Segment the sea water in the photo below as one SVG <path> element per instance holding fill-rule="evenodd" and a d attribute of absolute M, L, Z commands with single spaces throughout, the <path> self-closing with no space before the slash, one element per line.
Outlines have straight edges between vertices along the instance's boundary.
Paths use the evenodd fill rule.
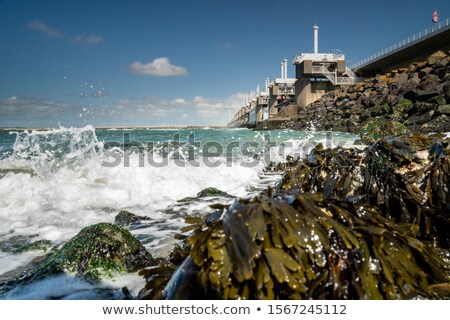
<path fill-rule="evenodd" d="M 214 187 L 235 197 L 249 197 L 276 183 L 281 176 L 265 171 L 267 165 L 286 161 L 286 156 L 303 157 L 319 142 L 328 147 L 339 145 L 351 146 L 358 137 L 349 134 L 339 133 L 285 131 L 277 130 L 264 132 L 245 129 L 180 129 L 168 130 L 146 129 L 94 129 L 91 125 L 81 128 L 62 128 L 49 130 L 27 131 L 0 130 L 0 280 L 5 281 L 5 275 L 24 267 L 42 253 L 34 252 L 19 254 L 7 249 L 19 240 L 30 242 L 49 239 L 58 247 L 79 232 L 83 227 L 101 222 L 112 222 L 119 211 L 126 210 L 138 215 L 148 217 L 140 228 L 131 231 L 154 257 L 166 257 L 176 242 L 174 235 L 180 232 L 186 215 L 205 215 L 211 212 L 209 205 L 217 202 L 228 204 L 235 200 L 227 198 L 203 198 L 187 201 L 179 201 L 187 197 L 194 197 L 205 188 Z M 0 296 L 4 299 L 47 299 L 51 298 L 74 299 L 109 299 L 122 297 L 120 288 L 125 285 L 135 294 L 145 285 L 144 280 L 135 274 L 130 274 L 95 285 L 69 275 L 61 275 L 16 288 Z"/>

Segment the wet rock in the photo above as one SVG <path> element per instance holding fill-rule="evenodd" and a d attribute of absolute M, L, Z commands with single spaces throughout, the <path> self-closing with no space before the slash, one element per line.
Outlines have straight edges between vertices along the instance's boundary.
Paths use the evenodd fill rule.
<path fill-rule="evenodd" d="M 183 202 L 194 201 L 207 197 L 219 197 L 230 198 L 234 198 L 233 196 L 216 188 L 210 187 L 208 187 L 198 193 L 196 197 L 189 197 L 179 200 L 179 202 Z"/>
<path fill-rule="evenodd" d="M 44 253 L 50 250 L 53 245 L 53 242 L 49 240 L 39 240 L 23 246 L 19 248 L 14 252 L 18 253 L 22 253 L 35 251 L 39 251 Z"/>
<path fill-rule="evenodd" d="M 148 217 L 143 216 L 139 216 L 125 210 L 124 210 L 122 211 L 121 211 L 116 215 L 114 223 L 117 225 L 122 226 L 129 226 L 134 224 L 138 224 L 142 221 L 146 220 L 150 220 L 150 218 Z"/>
<path fill-rule="evenodd" d="M 31 236 L 15 235 L 14 235 L 5 240 L 1 241 L 0 242 L 0 251 L 1 251 L 9 253 L 14 253 L 18 251 L 21 248 L 27 245 L 29 245 Z"/>
<path fill-rule="evenodd" d="M 35 277 L 41 278 L 45 276 L 62 272 L 73 273 L 86 279 L 93 281 L 99 281 L 104 278 L 112 278 L 118 274 L 128 272 L 132 272 L 144 267 L 150 266 L 154 264 L 154 260 L 138 240 L 127 230 L 119 226 L 106 223 L 99 223 L 85 228 L 67 243 L 47 260 L 41 269 L 36 272 Z"/>

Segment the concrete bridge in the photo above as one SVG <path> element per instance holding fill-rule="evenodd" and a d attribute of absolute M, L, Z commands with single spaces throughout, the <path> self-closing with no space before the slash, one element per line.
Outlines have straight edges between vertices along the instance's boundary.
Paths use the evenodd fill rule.
<path fill-rule="evenodd" d="M 372 77 L 378 74 L 385 73 L 391 70 L 406 67 L 412 62 L 425 60 L 430 55 L 439 50 L 445 51 L 450 49 L 450 18 L 448 18 L 426 29 L 384 49 L 377 53 L 361 61 L 350 66 L 357 76 L 362 77 Z"/>

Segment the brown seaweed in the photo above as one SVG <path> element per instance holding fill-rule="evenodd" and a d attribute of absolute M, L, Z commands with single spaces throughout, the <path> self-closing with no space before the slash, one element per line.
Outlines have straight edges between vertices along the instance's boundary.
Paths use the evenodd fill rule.
<path fill-rule="evenodd" d="M 271 189 L 250 200 L 242 199 L 236 201 L 229 207 L 216 206 L 217 211 L 204 218 L 190 218 L 192 225 L 184 231 L 193 232 L 186 240 L 182 252 L 188 257 L 163 269 L 144 270 L 140 273 L 148 279 L 140 298 L 195 299 L 376 299 L 448 298 L 450 277 L 449 240 L 449 203 L 448 188 L 450 184 L 448 138 L 436 135 L 428 137 L 398 137 L 381 140 L 364 151 L 338 148 L 333 150 L 316 147 L 307 160 L 297 162 L 288 170 L 275 190 Z"/>

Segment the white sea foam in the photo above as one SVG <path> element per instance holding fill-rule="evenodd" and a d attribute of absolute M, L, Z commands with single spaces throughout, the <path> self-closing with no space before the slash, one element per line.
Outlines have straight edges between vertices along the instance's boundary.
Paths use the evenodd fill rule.
<path fill-rule="evenodd" d="M 0 216 L 3 220 L 0 229 L 0 233 L 6 233 L 11 231 L 28 233 L 41 231 L 45 228 L 47 234 L 52 227 L 75 229 L 99 221 L 112 220 L 102 209 L 137 208 L 137 213 L 149 215 L 165 208 L 182 198 L 194 195 L 206 187 L 215 187 L 238 196 L 244 196 L 248 187 L 259 183 L 258 168 L 234 167 L 223 165 L 218 168 L 211 168 L 201 162 L 199 167 L 193 167 L 188 164 L 184 167 L 180 167 L 171 159 L 166 166 L 160 167 L 150 166 L 146 161 L 143 168 L 139 166 L 139 155 L 135 153 L 130 155 L 130 167 L 125 167 L 123 162 L 113 168 L 102 165 L 109 160 L 101 151 L 102 145 L 97 141 L 92 126 L 80 129 L 60 129 L 49 132 L 34 132 L 23 135 L 17 139 L 12 156 L 0 162 L 0 169 L 28 169 L 36 174 L 19 173 L 9 172 L 0 182 Z M 52 240 L 59 236 L 53 233 Z M 48 138 L 50 134 L 56 141 Z M 64 237 L 65 230 L 60 236 Z M 160 157 L 157 162 L 163 161 Z"/>

